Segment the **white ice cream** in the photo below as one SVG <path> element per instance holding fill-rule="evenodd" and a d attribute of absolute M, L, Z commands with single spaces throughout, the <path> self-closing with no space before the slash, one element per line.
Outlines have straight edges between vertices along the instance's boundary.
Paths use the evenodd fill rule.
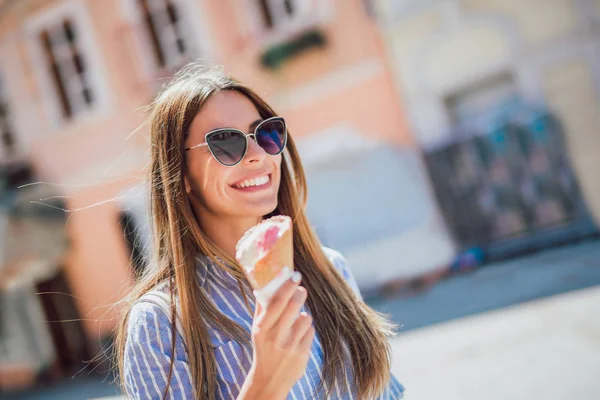
<path fill-rule="evenodd" d="M 239 241 L 236 246 L 236 258 L 242 265 L 245 269 L 250 270 L 254 268 L 255 262 L 261 258 L 268 249 L 261 248 L 257 244 L 261 242 L 267 230 L 274 225 L 280 226 L 278 237 L 281 237 L 286 230 L 290 228 L 291 220 L 287 217 L 277 216 L 264 221 L 249 229 Z"/>

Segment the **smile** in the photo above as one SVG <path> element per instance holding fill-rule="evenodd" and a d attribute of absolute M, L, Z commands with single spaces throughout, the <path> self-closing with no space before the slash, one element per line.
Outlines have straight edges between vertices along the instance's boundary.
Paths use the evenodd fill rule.
<path fill-rule="evenodd" d="M 233 188 L 238 189 L 251 189 L 249 188 L 256 189 L 261 188 L 269 186 L 271 181 L 271 177 L 269 173 L 268 175 L 264 175 L 256 178 L 245 180 L 236 184 L 232 185 Z"/>

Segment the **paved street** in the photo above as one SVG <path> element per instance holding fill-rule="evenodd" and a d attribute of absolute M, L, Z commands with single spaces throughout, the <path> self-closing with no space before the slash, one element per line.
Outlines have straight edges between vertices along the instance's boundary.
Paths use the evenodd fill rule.
<path fill-rule="evenodd" d="M 494 400 L 498 399 L 527 400 L 533 399 L 556 400 L 576 399 L 581 400 L 600 400 L 600 287 L 594 287 L 527 303 L 408 332 L 393 340 L 393 371 L 407 388 L 406 397 L 411 400 Z"/>
<path fill-rule="evenodd" d="M 472 272 L 456 276 L 440 282 L 428 290 L 413 296 L 388 299 L 368 299 L 369 304 L 377 310 L 391 315 L 393 320 L 402 326 L 402 332 L 450 320 L 562 293 L 573 290 L 600 285 L 600 241 L 595 240 L 549 250 L 505 262 L 493 264 Z"/>
<path fill-rule="evenodd" d="M 369 299 L 370 304 L 377 309 L 390 314 L 395 321 L 402 326 L 401 334 L 392 340 L 394 371 L 407 388 L 407 398 L 420 400 L 437 399 L 579 399 L 600 399 L 599 380 L 594 378 L 600 376 L 600 241 L 591 241 L 543 252 L 515 260 L 488 266 L 473 272 L 452 277 L 415 296 L 386 299 Z M 64 382 L 51 389 L 22 393 L 17 396 L 0 396 L 2 400 L 31 399 L 85 399 L 116 395 L 115 388 L 100 379 L 81 375 L 74 381 Z"/>

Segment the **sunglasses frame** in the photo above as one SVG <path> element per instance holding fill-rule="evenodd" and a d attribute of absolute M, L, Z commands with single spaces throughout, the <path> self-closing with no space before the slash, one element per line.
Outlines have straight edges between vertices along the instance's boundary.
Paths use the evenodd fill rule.
<path fill-rule="evenodd" d="M 283 124 L 284 130 L 284 142 L 280 151 L 275 154 L 266 153 L 270 155 L 279 155 L 285 150 L 288 138 L 287 126 L 283 117 L 275 116 L 261 121 L 255 128 L 253 133 L 246 134 L 245 132 L 235 128 L 219 128 L 206 133 L 204 142 L 184 149 L 186 151 L 201 147 L 208 146 L 210 152 L 214 159 L 222 165 L 228 167 L 232 167 L 237 165 L 242 162 L 246 155 L 249 145 L 248 138 L 253 137 L 254 141 L 258 143 L 256 137 L 258 131 L 264 124 L 275 121 L 279 121 Z M 226 164 L 220 161 L 209 144 L 208 142 L 210 137 L 221 132 L 233 132 L 240 133 L 245 139 L 245 145 L 243 153 L 239 161 L 233 164 Z"/>

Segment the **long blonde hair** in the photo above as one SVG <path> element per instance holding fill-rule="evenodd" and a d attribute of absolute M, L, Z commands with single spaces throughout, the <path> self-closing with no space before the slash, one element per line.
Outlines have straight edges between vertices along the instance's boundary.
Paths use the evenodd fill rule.
<path fill-rule="evenodd" d="M 151 108 L 151 161 L 149 166 L 150 204 L 154 243 L 153 264 L 135 285 L 123 303 L 123 316 L 116 331 L 115 348 L 123 388 L 123 365 L 129 312 L 134 302 L 161 282 L 168 281 L 171 299 L 171 315 L 172 355 L 175 351 L 175 295 L 179 300 L 183 334 L 187 347 L 192 379 L 198 398 L 214 400 L 216 389 L 216 363 L 209 335 L 208 326 L 218 327 L 220 331 L 229 333 L 231 339 L 246 346 L 251 345 L 249 332 L 228 318 L 224 317 L 200 289 L 196 276 L 196 255 L 201 254 L 213 260 L 216 268 L 225 268 L 236 277 L 241 289 L 247 280 L 237 262 L 217 247 L 200 229 L 185 191 L 184 182 L 185 167 L 183 144 L 191 123 L 205 101 L 216 91 L 235 90 L 252 101 L 262 118 L 276 116 L 275 112 L 251 89 L 229 77 L 219 68 L 190 64 L 178 73 L 154 101 Z M 314 318 L 314 324 L 324 352 L 322 389 L 324 384 L 328 392 L 344 379 L 344 367 L 352 368 L 352 375 L 359 399 L 371 399 L 381 394 L 390 380 L 390 351 L 386 336 L 393 333 L 393 325 L 379 314 L 357 299 L 348 284 L 330 263 L 308 221 L 304 211 L 307 199 L 305 176 L 294 141 L 289 137 L 281 166 L 281 179 L 277 207 L 272 214 L 289 215 L 293 220 L 294 252 L 295 268 L 301 272 L 308 295 L 307 304 Z M 167 383 L 172 380 L 174 356 L 171 361 Z M 343 340 L 348 345 L 350 361 L 345 354 Z"/>

